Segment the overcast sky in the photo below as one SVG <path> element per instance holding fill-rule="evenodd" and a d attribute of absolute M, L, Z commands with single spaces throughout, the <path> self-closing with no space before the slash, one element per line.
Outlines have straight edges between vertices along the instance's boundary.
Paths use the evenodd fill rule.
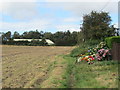
<path fill-rule="evenodd" d="M 111 15 L 112 20 L 111 24 L 115 24 L 116 27 L 118 27 L 118 0 L 0 0 L 0 30 L 1 32 L 12 31 L 12 32 L 17 31 L 20 33 L 22 33 L 25 31 L 35 30 L 37 29 L 40 31 L 49 32 L 64 31 L 68 30 L 73 31 L 80 31 L 80 24 L 82 24 L 82 19 L 83 15 L 90 13 L 93 10 L 100 12 L 103 11 L 109 12 L 110 17 Z"/>

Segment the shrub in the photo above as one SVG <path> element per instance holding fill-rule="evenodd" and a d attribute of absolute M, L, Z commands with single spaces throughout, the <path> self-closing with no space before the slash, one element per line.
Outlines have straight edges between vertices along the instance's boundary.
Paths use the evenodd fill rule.
<path fill-rule="evenodd" d="M 73 49 L 71 53 L 70 52 L 70 56 L 74 57 L 79 55 L 82 54 L 86 54 L 86 53 L 88 50 L 88 48 L 93 48 L 101 41 L 95 40 L 90 40 L 88 41 L 87 41 L 83 43 L 80 44 L 77 48 Z"/>
<path fill-rule="evenodd" d="M 84 43 L 87 44 L 91 46 L 95 46 L 101 42 L 101 40 L 89 40 Z"/>
<path fill-rule="evenodd" d="M 120 43 L 120 36 L 111 36 L 113 37 L 109 37 L 105 38 L 106 43 L 109 48 L 112 48 L 113 43 Z"/>
<path fill-rule="evenodd" d="M 75 57 L 79 55 L 80 54 L 85 54 L 87 51 L 85 47 L 80 46 L 72 50 L 72 53 L 71 51 L 70 56 Z"/>

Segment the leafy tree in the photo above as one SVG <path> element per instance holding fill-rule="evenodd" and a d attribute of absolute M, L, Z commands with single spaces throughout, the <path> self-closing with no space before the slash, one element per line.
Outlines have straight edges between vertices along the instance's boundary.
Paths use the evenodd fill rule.
<path fill-rule="evenodd" d="M 43 46 L 47 46 L 48 45 L 44 37 L 41 42 L 42 47 Z"/>
<path fill-rule="evenodd" d="M 11 40 L 11 32 L 9 31 L 5 33 L 3 33 L 2 38 L 3 41 L 7 41 Z"/>
<path fill-rule="evenodd" d="M 77 42 L 77 32 L 73 32 L 72 34 L 69 30 L 66 32 L 59 31 L 57 32 L 53 35 L 54 39 L 53 41 L 55 42 L 55 45 L 60 46 L 64 46 L 75 45 Z"/>
<path fill-rule="evenodd" d="M 13 39 L 20 39 L 20 35 L 16 30 L 13 35 Z"/>
<path fill-rule="evenodd" d="M 115 32 L 114 26 L 113 28 L 110 24 L 111 22 L 112 21 L 110 16 L 109 16 L 107 12 L 102 12 L 98 13 L 95 11 L 90 12 L 92 13 L 83 16 L 83 22 L 82 26 L 81 31 L 83 35 L 83 37 L 85 40 L 94 39 L 104 39 L 105 37 L 112 36 L 116 33 Z"/>
<path fill-rule="evenodd" d="M 54 36 L 51 32 L 45 32 L 44 34 L 44 38 L 49 39 L 53 41 L 54 39 L 53 35 Z"/>
<path fill-rule="evenodd" d="M 41 33 L 39 32 L 38 31 L 39 30 L 34 31 L 25 32 L 22 34 L 22 38 L 25 39 L 41 39 L 43 37 Z"/>

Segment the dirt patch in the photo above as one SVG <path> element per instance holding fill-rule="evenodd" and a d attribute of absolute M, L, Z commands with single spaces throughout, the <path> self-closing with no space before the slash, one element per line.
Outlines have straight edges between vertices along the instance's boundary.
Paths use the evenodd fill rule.
<path fill-rule="evenodd" d="M 110 88 L 118 88 L 118 82 L 116 80 L 118 76 L 118 74 L 116 73 L 112 73 L 108 72 L 107 74 L 99 75 L 96 79 L 100 84 L 100 85 L 104 87 L 104 86 L 108 86 Z"/>
<path fill-rule="evenodd" d="M 3 82 L 2 84 L 3 88 L 7 88 L 9 87 L 13 88 L 26 87 L 37 87 L 41 86 L 41 85 L 49 76 L 53 74 L 53 75 L 57 75 L 56 71 L 60 73 L 62 71 L 60 71 L 64 66 L 60 65 L 62 64 L 57 65 L 56 63 L 60 63 L 61 60 L 59 60 L 56 58 L 55 58 L 56 56 L 69 53 L 74 47 L 57 47 L 53 46 L 49 47 L 35 46 L 13 46 L 3 45 L 2 48 L 2 67 L 3 75 L 2 80 L 3 78 Z M 53 72 L 52 73 L 52 74 L 49 73 Z"/>

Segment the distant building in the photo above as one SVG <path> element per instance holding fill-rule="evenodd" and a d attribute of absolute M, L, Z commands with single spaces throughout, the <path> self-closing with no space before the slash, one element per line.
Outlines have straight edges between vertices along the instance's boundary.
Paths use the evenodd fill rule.
<path fill-rule="evenodd" d="M 13 41 L 29 41 L 30 42 L 34 40 L 38 41 L 42 41 L 42 39 L 13 39 Z M 50 45 L 54 45 L 54 42 L 48 39 L 45 39 L 49 46 Z"/>

